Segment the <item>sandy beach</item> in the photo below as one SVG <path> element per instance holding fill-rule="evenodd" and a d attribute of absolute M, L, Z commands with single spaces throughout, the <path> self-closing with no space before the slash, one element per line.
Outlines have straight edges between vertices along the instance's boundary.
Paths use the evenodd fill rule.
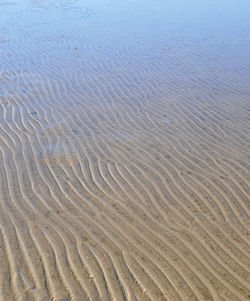
<path fill-rule="evenodd" d="M 56 1 L 22 0 L 0 2 L 0 301 L 123 301 L 250 300 L 250 294 L 250 159 L 250 64 L 249 3 L 242 1 L 178 1 L 126 1 L 103 0 Z"/>

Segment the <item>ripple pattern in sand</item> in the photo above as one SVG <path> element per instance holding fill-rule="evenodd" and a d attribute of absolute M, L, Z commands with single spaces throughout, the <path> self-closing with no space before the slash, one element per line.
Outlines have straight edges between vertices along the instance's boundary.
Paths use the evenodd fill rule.
<path fill-rule="evenodd" d="M 158 300 L 246 300 L 250 299 L 249 186 L 249 148 L 250 144 L 248 89 L 244 82 L 237 83 L 229 76 L 201 72 L 187 78 L 172 56 L 152 59 L 152 50 L 141 42 L 116 41 L 115 46 L 99 37 L 94 42 L 86 41 L 83 49 L 72 50 L 76 60 L 72 64 L 72 56 L 65 55 L 62 63 L 55 60 L 57 53 L 53 51 L 59 40 L 52 40 L 45 47 L 43 39 L 29 46 L 29 59 L 35 62 L 29 69 L 14 68 L 18 63 L 18 56 L 28 57 L 25 48 L 20 48 L 18 53 L 11 49 L 13 69 L 5 66 L 0 72 L 0 240 L 0 300 L 55 300 L 59 301 Z M 63 52 L 72 41 L 64 37 L 59 41 Z M 99 49 L 98 45 L 105 45 L 111 54 Z M 215 54 L 212 50 L 210 54 L 211 60 Z M 26 42 L 20 38 L 19 44 Z"/>

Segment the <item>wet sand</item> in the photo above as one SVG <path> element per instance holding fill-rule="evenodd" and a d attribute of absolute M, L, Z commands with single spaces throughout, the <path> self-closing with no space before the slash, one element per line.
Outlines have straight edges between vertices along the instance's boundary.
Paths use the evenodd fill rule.
<path fill-rule="evenodd" d="M 250 204 L 249 200 L 250 88 L 249 21 L 246 15 L 250 5 L 243 1 L 227 1 L 203 3 L 196 1 L 103 1 L 33 1 L 23 0 L 19 2 L 0 2 L 0 301 L 24 300 L 54 301 L 159 300 L 183 301 L 190 300 L 250 300 Z"/>

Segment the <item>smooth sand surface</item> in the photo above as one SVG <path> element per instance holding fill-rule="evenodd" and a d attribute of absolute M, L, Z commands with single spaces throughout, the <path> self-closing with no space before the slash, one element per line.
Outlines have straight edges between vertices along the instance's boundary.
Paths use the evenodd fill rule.
<path fill-rule="evenodd" d="M 249 184 L 250 108 L 249 1 L 151 1 L 116 1 L 112 0 L 74 1 L 13 1 L 0 2 L 0 301 L 22 300 L 91 301 L 224 300 L 250 300 L 250 219 Z"/>

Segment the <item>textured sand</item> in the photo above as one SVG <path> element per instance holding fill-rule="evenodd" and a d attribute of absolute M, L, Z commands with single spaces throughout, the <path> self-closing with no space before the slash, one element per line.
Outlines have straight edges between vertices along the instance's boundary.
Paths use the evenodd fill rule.
<path fill-rule="evenodd" d="M 237 20 L 230 16 L 217 24 L 216 14 L 211 31 L 199 16 L 200 7 L 188 8 L 187 16 L 194 10 L 194 18 L 186 29 L 185 7 L 180 13 L 177 6 L 172 14 L 167 11 L 173 9 L 169 3 L 149 1 L 149 7 L 143 8 L 144 2 L 129 1 L 126 7 L 123 1 L 85 2 L 40 2 L 24 1 L 20 3 L 0 2 L 0 257 L 0 301 L 24 300 L 90 301 L 123 300 L 174 300 L 250 300 L 250 205 L 249 198 L 250 94 L 249 37 L 244 30 L 246 4 L 242 5 Z M 223 0 L 221 6 L 212 5 L 206 16 L 207 21 L 216 11 L 219 17 L 224 12 Z M 220 25 L 231 21 L 232 29 L 220 32 Z M 236 1 L 229 1 L 231 11 L 237 10 Z M 185 17 L 176 20 L 176 15 L 183 13 Z"/>

